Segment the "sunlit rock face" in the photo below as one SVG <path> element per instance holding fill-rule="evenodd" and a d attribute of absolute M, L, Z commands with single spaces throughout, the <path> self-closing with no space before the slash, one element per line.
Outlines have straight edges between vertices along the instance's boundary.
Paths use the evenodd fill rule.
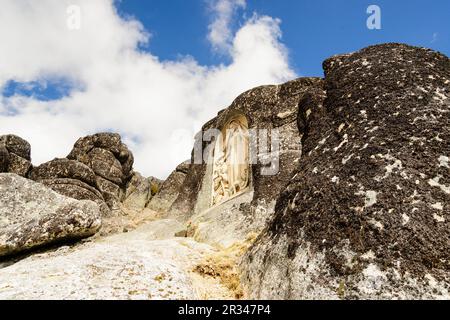
<path fill-rule="evenodd" d="M 131 178 L 133 173 L 132 169 L 134 161 L 133 154 L 122 141 L 120 135 L 115 133 L 99 133 L 78 139 L 69 155 L 66 158 L 78 161 L 88 166 L 95 174 L 97 186 L 106 202 L 108 206 L 111 210 L 119 210 L 121 201 L 124 196 L 124 192 L 127 183 Z"/>
<path fill-rule="evenodd" d="M 306 95 L 324 96 L 322 80 L 317 78 L 302 78 L 280 85 L 261 86 L 243 93 L 227 108 L 219 112 L 217 116 L 204 125 L 201 132 L 197 135 L 190 166 L 178 196 L 168 211 L 173 217 L 190 221 L 195 231 L 195 237 L 199 240 L 224 246 L 245 238 L 251 233 L 261 231 L 273 211 L 278 194 L 289 180 L 301 156 L 301 140 L 302 136 L 297 127 L 297 116 L 298 104 Z M 199 152 L 203 157 L 199 163 L 197 157 Z"/>
<path fill-rule="evenodd" d="M 45 185 L 58 193 L 74 199 L 83 200 L 90 200 L 96 202 L 104 216 L 108 216 L 110 211 L 104 200 L 103 196 L 98 187 L 95 174 L 88 166 L 78 161 L 66 159 L 54 159 L 34 168 L 30 173 L 29 178 Z"/>
<path fill-rule="evenodd" d="M 164 215 L 166 215 L 174 201 L 176 200 L 180 193 L 180 190 L 186 178 L 187 173 L 189 170 L 191 164 L 184 162 L 179 165 L 176 168 L 168 177 L 165 181 L 161 182 L 158 188 L 156 195 L 154 195 L 149 203 L 148 202 L 147 208 L 159 212 Z"/>
<path fill-rule="evenodd" d="M 39 181 L 59 193 L 80 200 L 91 200 L 96 202 L 100 207 L 102 215 L 106 217 L 121 212 L 121 205 L 125 197 L 127 185 L 134 175 L 132 168 L 134 160 L 132 153 L 122 141 L 119 134 L 111 133 L 99 133 L 78 139 L 67 158 L 55 159 L 34 168 L 30 171 L 29 176 L 32 180 Z"/>
<path fill-rule="evenodd" d="M 140 212 L 146 208 L 147 208 L 149 203 L 152 199 L 159 191 L 163 181 L 153 177 L 144 177 L 137 172 L 133 172 L 132 176 L 130 180 L 127 184 L 125 190 L 123 198 L 123 205 L 128 208 L 136 212 Z"/>
<path fill-rule="evenodd" d="M 105 132 L 87 136 L 78 139 L 69 155 L 65 158 L 57 158 L 37 166 L 33 166 L 31 162 L 31 147 L 28 142 L 21 138 L 12 134 L 0 136 L 0 172 L 13 173 L 41 183 L 61 194 L 79 200 L 90 200 L 96 202 L 100 208 L 103 217 L 126 215 L 130 213 L 138 213 L 146 209 L 153 196 L 159 192 L 162 182 L 152 177 L 144 178 L 138 173 L 132 170 L 134 160 L 132 153 L 122 141 L 121 136 L 116 133 Z"/>
<path fill-rule="evenodd" d="M 0 260 L 7 256 L 20 253 L 66 240 L 76 240 L 90 236 L 96 233 L 101 225 L 99 208 L 93 201 L 79 201 L 59 194 L 45 187 L 44 185 L 11 173 L 0 173 Z"/>
<path fill-rule="evenodd" d="M 309 119 L 302 117 L 311 106 L 310 99 L 302 100 L 299 105 L 298 128 L 303 133 L 302 146 L 303 154 L 296 171 L 278 198 L 274 217 L 245 257 L 241 265 L 243 272 L 242 280 L 250 298 L 279 298 L 294 299 L 317 298 L 404 298 L 449 298 L 450 268 L 450 173 L 448 162 L 450 151 L 450 60 L 446 56 L 430 50 L 398 44 L 388 44 L 369 47 L 355 53 L 332 57 L 324 62 L 326 98 L 322 109 L 313 107 Z"/>

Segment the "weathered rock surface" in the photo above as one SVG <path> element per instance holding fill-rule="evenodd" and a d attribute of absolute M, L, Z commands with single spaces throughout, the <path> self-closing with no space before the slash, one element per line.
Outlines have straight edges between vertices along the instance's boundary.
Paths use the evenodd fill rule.
<path fill-rule="evenodd" d="M 7 172 L 9 164 L 9 153 L 5 146 L 5 145 L 0 142 L 0 172 Z"/>
<path fill-rule="evenodd" d="M 94 173 L 96 177 L 96 184 L 110 210 L 119 210 L 120 206 L 126 186 L 132 175 L 132 168 L 134 160 L 132 153 L 122 141 L 119 134 L 111 133 L 98 133 L 93 135 L 80 138 L 75 144 L 73 149 L 67 157 L 68 159 L 75 160 L 84 164 L 90 168 Z"/>
<path fill-rule="evenodd" d="M 120 135 L 113 133 L 99 133 L 91 136 L 80 138 L 75 144 L 73 149 L 67 158 L 70 159 L 77 160 L 89 166 L 96 174 L 121 186 L 127 182 L 132 172 L 132 168 L 134 159 L 132 154 L 124 143 L 122 143 Z"/>
<path fill-rule="evenodd" d="M 159 190 L 156 194 L 150 201 L 147 206 L 148 208 L 156 211 L 167 212 L 180 193 L 180 190 L 186 178 L 187 173 L 190 167 L 190 164 L 186 162 L 183 162 L 174 170 L 164 182 L 160 185 Z"/>
<path fill-rule="evenodd" d="M 81 138 L 75 143 L 74 147 L 66 159 L 55 159 L 31 170 L 30 178 L 43 183 L 60 193 L 79 200 L 86 199 L 95 201 L 100 207 L 103 216 L 109 216 L 113 213 L 123 213 L 121 208 L 126 186 L 132 175 L 133 155 L 122 142 L 119 134 L 107 133 L 99 133 L 94 135 Z"/>
<path fill-rule="evenodd" d="M 450 60 L 443 55 L 429 50 L 398 44 L 386 44 L 367 48 L 355 53 L 336 56 L 324 61 L 325 79 L 301 78 L 282 85 L 258 87 L 242 94 L 232 104 L 203 126 L 202 133 L 213 128 L 223 130 L 237 117 L 246 117 L 240 129 L 265 129 L 272 133 L 278 131 L 281 149 L 275 152 L 279 165 L 279 173 L 266 175 L 262 173 L 270 152 L 257 152 L 258 163 L 250 164 L 247 188 L 215 203 L 214 165 L 182 163 L 163 184 L 132 171 L 133 157 L 118 135 L 103 133 L 80 138 L 66 160 L 56 160 L 33 170 L 30 176 L 61 193 L 82 199 L 92 199 L 107 208 L 124 210 L 125 214 L 108 218 L 105 233 L 133 231 L 106 238 L 90 238 L 92 242 L 34 256 L 0 270 L 0 298 L 167 299 L 200 298 L 198 278 L 190 272 L 198 262 L 217 250 L 210 246 L 227 248 L 260 234 L 240 263 L 241 279 L 246 298 L 259 299 L 450 299 Z M 0 137 L 0 171 L 13 167 L 22 172 L 23 168 L 13 157 L 27 160 L 26 145 L 19 140 L 11 139 L 10 148 Z M 0 256 L 3 242 L 9 239 L 22 243 L 38 243 L 34 230 L 21 233 L 29 238 L 9 237 L 13 211 L 0 207 Z M 200 144 L 214 158 L 216 141 L 207 141 Z M 60 221 L 52 218 L 44 221 L 45 230 L 60 227 Z M 161 218 L 161 213 L 175 219 L 154 221 L 139 227 L 142 223 Z M 219 286 L 213 297 L 227 296 Z M 201 263 L 201 270 L 207 275 L 210 265 Z M 219 182 L 240 181 L 227 176 Z M 35 206 L 36 196 L 26 202 Z M 138 215 L 126 214 L 128 209 Z"/>
<path fill-rule="evenodd" d="M 123 203 L 124 206 L 138 212 L 144 210 L 148 205 L 150 201 L 159 191 L 161 187 L 163 182 L 153 177 L 145 178 L 140 173 L 134 172 L 130 180 L 127 184 L 125 191 Z"/>
<path fill-rule="evenodd" d="M 22 158 L 29 160 L 31 159 L 31 147 L 29 143 L 25 140 L 15 135 L 8 135 L 0 137 L 0 140 L 3 140 L 5 145 L 9 152 L 13 153 Z"/>
<path fill-rule="evenodd" d="M 62 247 L 55 251 L 35 255 L 0 270 L 0 299 L 155 299 L 185 299 L 232 298 L 231 293 L 216 280 L 202 278 L 192 271 L 196 265 L 204 260 L 206 256 L 217 251 L 213 248 L 186 238 L 173 239 L 173 233 L 181 227 L 178 222 L 171 220 L 161 220 L 146 225 L 132 232 L 113 236 L 71 247 Z"/>
<path fill-rule="evenodd" d="M 65 178 L 78 180 L 88 185 L 93 187 L 97 187 L 96 181 L 96 177 L 93 171 L 87 166 L 80 162 L 72 160 L 64 159 L 55 159 L 34 168 L 30 175 L 30 178 L 37 181 L 43 180 Z"/>
<path fill-rule="evenodd" d="M 248 123 L 248 130 L 260 135 L 266 130 L 267 143 L 260 141 L 258 150 L 254 152 L 257 160 L 249 164 L 250 180 L 248 188 L 229 201 L 224 202 L 218 205 L 212 205 L 212 184 L 213 178 L 212 151 L 202 165 L 195 163 L 195 149 L 193 152 L 190 166 L 180 189 L 178 196 L 169 209 L 171 215 L 192 221 L 197 226 L 197 237 L 215 244 L 228 245 L 233 241 L 243 240 L 251 233 L 261 231 L 267 221 L 272 216 L 278 194 L 289 181 L 301 156 L 302 142 L 302 136 L 297 127 L 297 115 L 299 102 L 309 95 L 324 97 L 323 80 L 318 78 L 300 78 L 281 85 L 262 86 L 248 91 L 242 94 L 226 109 L 221 111 L 218 115 L 203 126 L 202 132 L 197 135 L 197 140 L 202 140 L 202 134 L 211 129 L 223 130 L 232 118 L 242 115 Z M 204 153 L 214 145 L 215 141 L 197 142 L 197 146 L 201 146 Z M 279 170 L 269 173 L 265 170 L 278 165 Z M 279 142 L 278 149 L 274 150 L 277 136 L 274 132 L 278 132 Z M 228 230 L 226 234 L 216 231 L 224 229 Z"/>
<path fill-rule="evenodd" d="M 23 139 L 15 135 L 5 135 L 0 137 L 0 172 L 5 172 L 14 173 L 21 176 L 26 177 L 28 173 L 32 167 L 31 160 L 31 148 L 29 143 Z"/>
<path fill-rule="evenodd" d="M 244 285 L 250 298 L 274 299 L 347 298 L 371 299 L 384 298 L 419 299 L 450 298 L 450 169 L 448 162 L 450 151 L 450 60 L 442 54 L 425 49 L 396 44 L 387 44 L 369 47 L 353 54 L 332 57 L 324 62 L 326 97 L 323 108 L 313 106 L 309 119 L 302 118 L 314 97 L 305 100 L 299 104 L 299 130 L 303 131 L 303 155 L 297 171 L 277 200 L 275 217 L 247 254 L 242 263 Z"/>
<path fill-rule="evenodd" d="M 97 203 L 103 215 L 108 216 L 110 211 L 101 192 L 99 190 L 97 182 L 97 178 L 95 174 L 89 167 L 82 163 L 74 160 L 64 159 L 55 159 L 36 167 L 34 167 L 30 173 L 29 177 L 33 180 L 44 184 L 55 191 L 63 195 L 79 200 L 91 200 Z"/>
<path fill-rule="evenodd" d="M 270 213 L 266 208 L 265 204 L 257 205 L 251 209 L 245 208 L 249 206 L 253 196 L 253 192 L 243 194 L 241 197 L 232 199 L 216 207 L 195 215 L 188 221 L 192 226 L 192 231 L 188 234 L 198 241 L 208 243 L 217 247 L 224 248 L 231 246 L 235 243 L 247 238 L 253 233 L 263 229 L 266 224 L 266 220 L 270 218 Z M 243 201 L 248 202 L 243 204 Z"/>
<path fill-rule="evenodd" d="M 84 238 L 92 235 L 101 227 L 100 213 L 97 205 L 90 201 L 79 201 L 61 195 L 47 188 L 43 185 L 11 173 L 1 173 L 0 178 L 0 257 L 14 254 L 57 242 L 74 239 Z"/>

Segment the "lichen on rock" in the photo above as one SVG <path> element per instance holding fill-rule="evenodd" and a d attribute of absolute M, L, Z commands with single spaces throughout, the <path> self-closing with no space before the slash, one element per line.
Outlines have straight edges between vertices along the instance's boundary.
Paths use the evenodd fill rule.
<path fill-rule="evenodd" d="M 296 172 L 277 200 L 275 217 L 247 254 L 242 265 L 245 270 L 242 278 L 253 298 L 333 298 L 337 289 L 343 298 L 449 298 L 450 260 L 450 205 L 450 195 L 443 190 L 450 182 L 450 172 L 438 159 L 450 153 L 450 89 L 447 84 L 450 78 L 450 61 L 446 56 L 430 50 L 398 44 L 387 44 L 369 47 L 353 54 L 332 57 L 324 62 L 326 97 L 323 110 L 317 114 L 314 109 L 309 122 L 300 121 L 299 129 L 304 130 L 303 155 Z M 304 107 L 300 104 L 300 115 Z"/>
<path fill-rule="evenodd" d="M 27 176 L 32 167 L 31 160 L 31 147 L 29 143 L 25 140 L 15 135 L 8 135 L 0 136 L 0 173 L 5 172 L 14 173 L 23 177 Z"/>
<path fill-rule="evenodd" d="M 78 240 L 95 234 L 101 226 L 101 220 L 98 206 L 93 201 L 80 201 L 63 196 L 47 188 L 43 185 L 13 174 L 3 173 L 0 176 L 0 257 L 16 254 L 40 247 L 68 240 Z"/>

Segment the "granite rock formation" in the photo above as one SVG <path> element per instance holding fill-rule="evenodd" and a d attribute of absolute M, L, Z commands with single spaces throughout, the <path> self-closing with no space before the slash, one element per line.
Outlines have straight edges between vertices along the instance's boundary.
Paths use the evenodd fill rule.
<path fill-rule="evenodd" d="M 149 206 L 149 203 L 152 199 L 159 191 L 162 185 L 163 181 L 153 177 L 145 178 L 139 172 L 134 172 L 131 178 L 126 186 L 125 191 L 123 198 L 123 205 L 132 210 L 139 212 L 143 210 Z"/>
<path fill-rule="evenodd" d="M 318 78 L 301 78 L 281 85 L 262 86 L 248 91 L 242 94 L 227 108 L 218 113 L 217 117 L 211 120 L 203 126 L 202 130 L 197 136 L 196 146 L 193 151 L 191 160 L 192 164 L 179 191 L 179 195 L 168 211 L 173 216 L 191 221 L 196 229 L 196 239 L 225 246 L 232 244 L 235 240 L 244 240 L 250 233 L 261 231 L 273 211 L 278 194 L 289 180 L 301 156 L 301 141 L 302 137 L 297 128 L 297 111 L 299 101 L 308 95 L 319 96 L 324 96 L 323 80 Z M 213 148 L 218 141 L 204 139 L 210 129 L 224 130 L 229 122 L 238 117 L 244 118 L 249 131 L 259 135 L 264 134 L 267 139 L 265 144 L 260 141 L 259 146 L 251 155 L 257 160 L 248 164 L 250 174 L 248 187 L 227 200 L 216 205 L 212 205 L 213 173 L 213 165 L 211 159 L 215 158 Z M 195 152 L 199 145 L 209 158 L 203 160 L 202 164 L 196 163 Z M 278 165 L 280 170 L 275 170 L 273 174 L 265 174 L 265 169 L 270 169 L 273 159 Z M 279 143 L 277 151 L 272 144 L 275 136 L 274 132 L 278 133 Z M 266 151 L 260 146 L 266 145 Z"/>
<path fill-rule="evenodd" d="M 244 92 L 233 103 L 204 125 L 197 137 L 190 161 L 180 164 L 165 181 L 144 177 L 132 170 L 133 156 L 117 134 L 103 133 L 81 138 L 66 159 L 57 159 L 30 170 L 17 170 L 27 176 L 73 198 L 94 200 L 100 206 L 103 218 L 114 211 L 139 213 L 127 222 L 139 224 L 146 219 L 146 225 L 131 232 L 123 215 L 104 219 L 102 231 L 121 234 L 34 257 L 0 271 L 0 278 L 8 281 L 3 297 L 27 296 L 112 298 L 149 297 L 164 298 L 159 289 L 159 269 L 164 268 L 187 289 L 179 298 L 192 297 L 194 291 L 185 272 L 193 267 L 191 257 L 197 260 L 217 250 L 226 257 L 234 250 L 241 259 L 238 270 L 234 262 L 217 258 L 239 276 L 247 299 L 450 299 L 450 59 L 438 52 L 401 44 L 383 44 L 369 47 L 354 53 L 334 56 L 324 61 L 325 78 L 300 78 L 281 85 L 263 86 Z M 5 206 L 0 206 L 0 251 L 9 254 L 33 244 L 40 244 L 42 237 L 66 238 L 66 225 L 74 237 L 89 235 L 88 216 L 72 217 L 72 204 L 87 206 L 83 212 L 92 211 L 92 230 L 97 228 L 95 206 L 92 202 L 69 200 L 17 175 L 0 175 L 0 188 L 15 188 L 14 179 L 20 191 L 32 184 L 38 192 L 0 192 L 0 203 L 5 198 Z M 0 142 L 0 171 L 11 171 L 11 154 L 29 161 L 29 146 L 20 139 L 1 137 Z M 47 275 L 38 268 L 41 264 L 63 270 L 68 266 L 76 266 L 75 277 L 65 273 L 57 287 L 45 280 Z M 56 213 L 41 223 L 30 211 L 48 207 L 48 203 L 54 204 Z M 96 277 L 103 286 L 91 287 L 91 271 L 107 266 L 111 272 Z M 21 287 L 31 267 L 34 271 L 32 280 L 25 287 L 38 289 L 31 291 Z M 277 137 L 279 143 L 265 150 L 260 147 Z M 64 207 L 60 210 L 52 197 L 61 197 Z M 256 151 L 251 141 L 254 133 L 258 134 Z M 67 282 L 78 289 L 68 292 Z M 16 236 L 16 225 L 25 229 Z M 151 286 L 142 280 L 154 278 Z M 125 268 L 130 274 L 117 276 Z M 208 135 L 214 129 L 222 135 Z M 124 279 L 127 287 L 117 287 Z M 80 221 L 79 229 L 70 226 Z M 25 220 L 17 213 L 25 211 Z M 15 248 L 10 241 L 20 241 Z M 198 162 L 198 154 L 206 157 Z"/>
<path fill-rule="evenodd" d="M 104 216 L 109 216 L 113 212 L 120 212 L 127 184 L 132 177 L 133 155 L 122 141 L 119 134 L 111 133 L 100 133 L 80 138 L 75 144 L 67 158 L 52 160 L 33 169 L 29 175 L 31 179 L 45 184 L 61 194 L 81 200 L 85 199 L 94 201 L 99 205 Z"/>
<path fill-rule="evenodd" d="M 0 172 L 14 173 L 44 184 L 60 194 L 80 200 L 92 200 L 98 204 L 104 217 L 132 212 L 139 212 L 146 208 L 152 198 L 160 189 L 162 181 L 152 177 L 145 178 L 132 170 L 134 160 L 131 152 L 122 141 L 119 134 L 111 133 L 98 133 L 93 135 L 80 138 L 75 144 L 67 158 L 57 158 L 36 167 L 32 167 L 30 154 L 31 148 L 29 143 L 20 137 L 13 135 L 0 136 Z"/>
<path fill-rule="evenodd" d="M 93 201 L 79 201 L 61 195 L 47 188 L 43 185 L 10 173 L 0 173 L 0 257 L 16 254 L 43 246 L 67 240 L 72 240 L 84 238 L 93 235 L 101 226 L 99 207 Z"/>
<path fill-rule="evenodd" d="M 106 204 L 102 194 L 99 190 L 95 173 L 87 166 L 79 161 L 64 159 L 55 159 L 34 168 L 30 173 L 29 178 L 45 185 L 57 192 L 63 195 L 79 200 L 90 200 L 96 202 L 100 208 L 103 216 L 107 216 L 110 214 L 110 210 Z"/>
<path fill-rule="evenodd" d="M 2 138 L 0 138 L 0 172 L 7 172 L 9 165 L 9 152 L 3 142 Z"/>
<path fill-rule="evenodd" d="M 324 61 L 326 98 L 322 107 L 313 107 L 308 120 L 303 117 L 313 100 L 322 100 L 315 95 L 300 101 L 298 123 L 302 138 L 303 155 L 293 176 L 278 198 L 274 217 L 244 258 L 241 266 L 243 270 L 242 280 L 250 298 L 279 299 L 343 298 L 347 299 L 414 298 L 449 298 L 450 268 L 450 99 L 450 61 L 448 57 L 430 50 L 398 44 L 387 44 L 369 47 L 355 53 L 336 56 Z"/>
<path fill-rule="evenodd" d="M 31 147 L 29 143 L 23 139 L 15 135 L 5 135 L 0 137 L 0 172 L 5 172 L 14 173 L 21 176 L 26 177 L 32 167 L 31 160 Z"/>
<path fill-rule="evenodd" d="M 67 157 L 69 159 L 78 161 L 88 166 L 95 173 L 96 181 L 98 187 L 110 209 L 118 209 L 127 183 L 131 178 L 134 159 L 132 154 L 124 143 L 122 143 L 120 135 L 112 133 L 99 133 L 93 135 L 80 138 L 75 144 L 73 149 Z"/>
<path fill-rule="evenodd" d="M 175 200 L 176 200 L 180 193 L 180 190 L 186 178 L 187 173 L 188 173 L 191 165 L 187 162 L 183 162 L 172 172 L 166 180 L 162 182 L 158 181 L 159 189 L 157 192 L 149 202 L 146 208 L 156 211 L 167 213 Z"/>

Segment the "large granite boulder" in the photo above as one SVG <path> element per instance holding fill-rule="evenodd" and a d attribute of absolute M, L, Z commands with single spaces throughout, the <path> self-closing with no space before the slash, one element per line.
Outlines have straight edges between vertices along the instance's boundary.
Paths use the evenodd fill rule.
<path fill-rule="evenodd" d="M 121 203 L 124 198 L 126 187 L 132 176 L 133 155 L 122 142 L 119 134 L 109 133 L 100 133 L 80 138 L 75 144 L 67 158 L 53 160 L 33 169 L 30 174 L 30 178 L 45 184 L 61 194 L 81 200 L 83 199 L 95 201 L 100 207 L 103 216 L 109 216 L 113 213 L 121 213 Z"/>
<path fill-rule="evenodd" d="M 30 174 L 30 178 L 34 180 L 42 180 L 62 178 L 76 179 L 88 185 L 93 187 L 97 187 L 96 182 L 96 178 L 94 172 L 87 166 L 80 162 L 63 158 L 59 159 L 58 158 L 53 160 L 34 168 Z"/>
<path fill-rule="evenodd" d="M 29 176 L 33 180 L 44 184 L 60 194 L 79 200 L 91 200 L 97 203 L 103 215 L 108 216 L 110 211 L 100 190 L 97 182 L 97 178 L 95 174 L 89 167 L 82 163 L 74 160 L 64 159 L 55 159 L 32 169 Z"/>
<path fill-rule="evenodd" d="M 165 181 L 161 182 L 156 181 L 158 184 L 158 189 L 147 205 L 149 209 L 163 213 L 167 213 L 175 200 L 176 200 L 180 193 L 180 190 L 186 178 L 187 173 L 189 172 L 190 164 L 187 162 L 183 162 L 173 171 Z"/>
<path fill-rule="evenodd" d="M 104 178 L 121 185 L 129 179 L 132 173 L 132 168 L 134 160 L 132 153 L 122 141 L 120 135 L 115 133 L 98 133 L 93 135 L 81 138 L 75 143 L 74 147 L 67 158 L 80 161 L 92 168 L 96 174 L 101 176 Z"/>
<path fill-rule="evenodd" d="M 91 201 L 80 201 L 63 196 L 49 189 L 42 184 L 26 179 L 14 174 L 6 173 L 0 173 L 0 257 L 11 255 L 63 241 L 81 239 L 95 234 L 101 225 L 100 213 L 97 205 Z"/>
<path fill-rule="evenodd" d="M 163 182 L 157 178 L 151 177 L 147 178 L 143 176 L 137 172 L 134 172 L 131 178 L 127 184 L 124 195 L 123 205 L 132 210 L 139 212 L 143 210 L 148 207 L 150 201 L 159 191 Z"/>
<path fill-rule="evenodd" d="M 133 175 L 132 168 L 134 160 L 133 155 L 124 143 L 122 143 L 120 135 L 113 133 L 98 133 L 93 135 L 80 138 L 75 144 L 73 149 L 67 157 L 69 159 L 79 161 L 92 169 L 96 176 L 97 184 L 110 209 L 118 209 L 123 196 L 126 185 Z"/>
<path fill-rule="evenodd" d="M 385 44 L 367 48 L 355 53 L 332 57 L 324 62 L 326 97 L 323 108 L 313 106 L 308 120 L 304 117 L 314 97 L 308 97 L 299 104 L 299 128 L 303 135 L 303 155 L 293 176 L 278 198 L 274 217 L 246 255 L 241 265 L 243 272 L 242 281 L 249 297 L 261 299 L 320 299 L 335 298 L 356 299 L 398 298 L 402 299 L 439 298 L 449 299 L 450 265 L 450 59 L 435 51 L 398 44 Z"/>
<path fill-rule="evenodd" d="M 9 153 L 4 144 L 3 145 L 0 139 L 0 172 L 7 172 L 9 164 Z"/>
<path fill-rule="evenodd" d="M 0 172 L 8 172 L 17 174 L 21 176 L 26 177 L 32 167 L 31 160 L 31 148 L 29 143 L 25 140 L 15 135 L 5 135 L 0 137 Z"/>

